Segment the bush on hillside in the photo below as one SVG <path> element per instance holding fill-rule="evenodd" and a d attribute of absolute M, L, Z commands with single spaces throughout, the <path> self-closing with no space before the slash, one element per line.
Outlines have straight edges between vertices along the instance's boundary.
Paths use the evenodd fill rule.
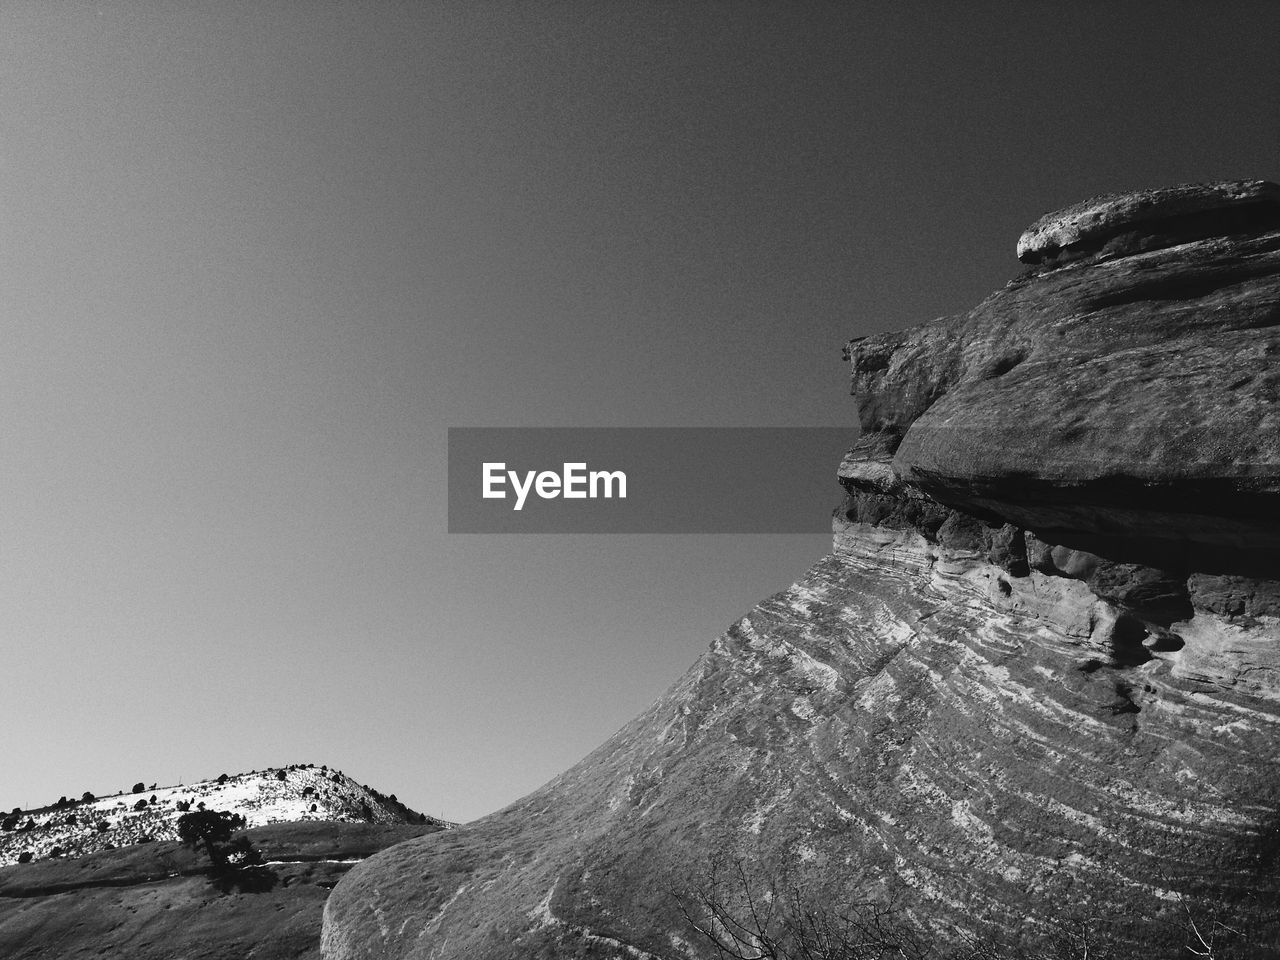
<path fill-rule="evenodd" d="M 139 794 L 145 791 L 145 786 L 142 782 L 138 782 L 133 785 L 131 792 L 135 794 Z"/>

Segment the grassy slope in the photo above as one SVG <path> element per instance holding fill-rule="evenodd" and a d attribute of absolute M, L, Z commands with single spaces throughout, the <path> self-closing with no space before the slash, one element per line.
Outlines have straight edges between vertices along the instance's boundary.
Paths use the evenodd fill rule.
<path fill-rule="evenodd" d="M 353 864 L 325 862 L 360 859 L 395 843 L 439 829 L 436 825 L 405 825 L 310 822 L 273 824 L 246 832 L 267 861 L 287 861 L 271 867 L 278 880 L 264 892 L 219 892 L 204 875 L 204 861 L 173 841 L 143 844 L 73 860 L 58 860 L 0 868 L 0 956 L 10 960 L 73 960 L 77 958 L 130 958 L 134 960 L 276 960 L 280 958 L 318 958 L 322 907 L 330 889 Z"/>

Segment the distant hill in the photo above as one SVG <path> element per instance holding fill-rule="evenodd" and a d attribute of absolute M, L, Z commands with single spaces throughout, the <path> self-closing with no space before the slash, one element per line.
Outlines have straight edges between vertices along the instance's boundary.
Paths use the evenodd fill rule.
<path fill-rule="evenodd" d="M 249 828 L 284 822 L 315 821 L 390 824 L 428 824 L 439 828 L 451 825 L 408 808 L 396 799 L 358 782 L 337 770 L 305 764 L 226 775 L 185 785 L 161 787 L 139 784 L 129 791 L 102 797 L 64 798 L 47 806 L 26 810 L 16 808 L 0 817 L 0 866 L 60 857 L 74 858 L 142 843 L 177 839 L 177 821 L 184 811 L 202 809 L 227 811 L 243 815 Z"/>
<path fill-rule="evenodd" d="M 322 908 L 330 890 L 347 871 L 376 851 L 453 825 L 416 811 L 338 771 L 309 764 L 265 769 L 170 787 L 152 786 L 99 798 L 60 801 L 43 807 L 0 814 L 0 956 L 7 960 L 69 960 L 92 957 L 137 960 L 285 960 L 318 959 Z M 241 814 L 249 827 L 242 833 L 265 862 L 250 884 L 215 884 L 207 857 L 176 842 L 178 818 L 202 808 Z"/>

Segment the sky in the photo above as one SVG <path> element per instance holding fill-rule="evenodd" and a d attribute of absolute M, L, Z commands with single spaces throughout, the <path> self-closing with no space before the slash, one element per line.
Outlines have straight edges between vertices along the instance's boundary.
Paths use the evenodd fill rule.
<path fill-rule="evenodd" d="M 1015 275 L 1017 234 L 1043 212 L 1101 193 L 1211 179 L 1280 178 L 1280 4 L 1163 3 L 343 2 L 9 2 L 0 14 L 0 809 L 291 763 L 327 763 L 430 814 L 464 822 L 509 804 L 583 757 L 672 685 L 729 623 L 803 574 L 830 546 L 823 535 L 451 535 L 446 532 L 445 431 L 458 426 L 845 426 L 856 435 L 842 342 L 967 309 Z M 726 496 L 747 463 L 725 464 Z"/>

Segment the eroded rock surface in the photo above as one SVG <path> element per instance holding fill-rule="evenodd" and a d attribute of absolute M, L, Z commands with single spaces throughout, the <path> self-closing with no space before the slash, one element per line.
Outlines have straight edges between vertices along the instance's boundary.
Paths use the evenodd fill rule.
<path fill-rule="evenodd" d="M 835 550 L 800 581 L 738 621 L 660 701 L 579 764 L 522 801 L 475 824 L 398 845 L 354 869 L 327 903 L 323 952 L 329 958 L 712 957 L 678 907 L 714 863 L 742 860 L 799 878 L 817 902 L 884 904 L 942 949 L 973 937 L 1010 955 L 1082 934 L 1115 956 L 1186 956 L 1192 922 L 1230 925 L 1241 957 L 1279 957 L 1276 904 L 1280 891 L 1280 567 L 1280 424 L 1277 420 L 1280 232 L 1214 214 L 1213 188 L 1195 194 L 1198 238 L 1170 245 L 1066 243 L 1076 258 L 1053 257 L 964 315 L 848 345 L 863 434 L 838 469 L 847 496 L 835 519 Z M 1081 237 L 1087 217 L 1071 211 L 1038 225 L 1047 245 L 1075 222 Z M 1110 198 L 1109 211 L 1144 210 L 1141 199 Z M 1125 214 L 1128 229 L 1168 221 Z"/>

